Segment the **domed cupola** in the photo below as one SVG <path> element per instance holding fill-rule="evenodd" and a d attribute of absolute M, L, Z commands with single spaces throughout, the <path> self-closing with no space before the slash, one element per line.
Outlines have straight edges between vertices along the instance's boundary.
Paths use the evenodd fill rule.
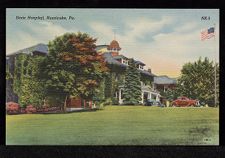
<path fill-rule="evenodd" d="M 121 49 L 118 42 L 115 40 L 113 40 L 107 48 L 110 52 L 111 52 L 112 56 L 116 56 L 119 55 L 119 52 Z"/>

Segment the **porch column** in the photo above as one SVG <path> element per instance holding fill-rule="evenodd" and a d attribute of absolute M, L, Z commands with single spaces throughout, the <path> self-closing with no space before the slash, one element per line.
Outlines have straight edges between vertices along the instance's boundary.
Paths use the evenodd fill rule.
<path fill-rule="evenodd" d="M 160 95 L 156 94 L 156 101 L 159 101 L 159 96 Z"/>
<path fill-rule="evenodd" d="M 150 94 L 149 98 L 151 101 L 152 97 L 151 99 L 152 96 L 152 93 L 150 91 L 150 93 L 149 96 Z"/>
<path fill-rule="evenodd" d="M 121 89 L 119 89 L 119 104 L 122 104 L 121 91 Z"/>
<path fill-rule="evenodd" d="M 155 90 L 155 85 L 156 84 L 152 83 L 152 89 Z"/>
<path fill-rule="evenodd" d="M 144 101 L 144 92 L 142 92 L 141 97 L 142 98 L 141 102 L 143 105 Z"/>

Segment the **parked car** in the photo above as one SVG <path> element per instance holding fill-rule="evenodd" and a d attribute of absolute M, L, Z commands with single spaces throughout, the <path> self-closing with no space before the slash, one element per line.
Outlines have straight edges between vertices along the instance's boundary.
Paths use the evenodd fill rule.
<path fill-rule="evenodd" d="M 198 106 L 199 105 L 199 101 L 197 100 L 190 99 L 186 97 L 180 97 L 172 102 L 172 106 L 179 107 L 185 107 L 194 106 Z"/>
<path fill-rule="evenodd" d="M 152 100 L 148 99 L 145 103 L 145 106 L 152 106 L 165 107 L 165 105 L 164 105 L 159 101 Z"/>

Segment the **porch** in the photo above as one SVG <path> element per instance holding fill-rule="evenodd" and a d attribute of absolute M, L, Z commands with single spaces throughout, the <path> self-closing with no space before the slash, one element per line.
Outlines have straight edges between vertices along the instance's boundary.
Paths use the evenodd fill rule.
<path fill-rule="evenodd" d="M 149 86 L 142 86 L 141 88 L 142 92 L 141 97 L 142 99 L 140 103 L 143 104 L 148 100 L 150 100 L 148 99 L 152 100 L 160 101 L 160 98 L 161 96 L 159 92 L 153 89 Z M 116 90 L 115 96 L 118 100 L 119 104 L 123 104 L 123 94 L 124 88 L 122 87 L 121 86 L 117 92 Z"/>

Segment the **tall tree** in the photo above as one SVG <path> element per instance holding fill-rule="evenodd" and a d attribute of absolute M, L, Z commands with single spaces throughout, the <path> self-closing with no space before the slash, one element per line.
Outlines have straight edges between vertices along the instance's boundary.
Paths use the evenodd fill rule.
<path fill-rule="evenodd" d="M 124 91 L 123 96 L 124 94 L 124 98 L 123 102 L 124 104 L 128 104 L 132 105 L 139 104 L 141 100 L 141 88 L 140 73 L 136 67 L 133 59 L 130 59 L 128 68 L 127 68 L 125 76 Z"/>
<path fill-rule="evenodd" d="M 47 94 L 51 95 L 58 96 L 58 98 L 64 98 L 64 103 L 66 103 L 66 99 L 71 95 L 80 97 L 87 100 L 91 100 L 98 87 L 99 87 L 102 80 L 105 72 L 108 70 L 105 64 L 103 56 L 98 55 L 95 49 L 96 47 L 96 39 L 92 38 L 88 34 L 79 32 L 77 33 L 67 33 L 54 39 L 54 40 L 49 42 L 49 53 L 45 60 L 40 64 L 40 69 L 39 78 L 45 81 L 46 91 L 47 89 Z"/>
<path fill-rule="evenodd" d="M 214 105 L 214 100 L 215 94 L 214 96 L 215 88 L 214 84 L 215 82 L 214 67 L 214 63 L 207 58 L 206 57 L 203 61 L 200 57 L 199 60 L 193 63 L 186 63 L 183 67 L 181 71 L 181 76 L 178 80 L 178 84 L 177 91 L 179 91 L 179 94 L 182 95 L 195 99 L 197 99 L 210 105 Z M 219 93 L 219 67 L 217 63 L 217 74 L 217 87 L 216 91 L 218 97 Z"/>

